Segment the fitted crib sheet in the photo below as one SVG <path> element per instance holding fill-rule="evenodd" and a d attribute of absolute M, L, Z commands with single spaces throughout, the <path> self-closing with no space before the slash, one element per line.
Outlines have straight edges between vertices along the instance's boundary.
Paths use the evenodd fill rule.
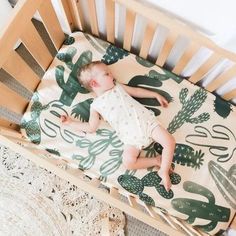
<path fill-rule="evenodd" d="M 50 152 L 59 156 L 63 156 L 73 160 L 73 167 L 85 170 L 89 175 L 98 177 L 108 185 L 116 187 L 151 205 L 156 206 L 175 216 L 185 220 L 210 234 L 214 234 L 222 229 L 226 229 L 235 213 L 236 205 L 236 159 L 235 155 L 236 143 L 236 112 L 234 106 L 199 87 L 149 62 L 113 45 L 84 33 L 78 32 L 70 35 L 66 40 L 47 71 L 33 96 L 31 101 L 22 119 L 21 128 L 22 134 L 35 143 L 40 145 Z M 164 96 L 169 102 L 168 108 L 161 107 L 157 100 L 149 98 L 136 99 L 149 109 L 153 110 L 157 118 L 168 131 L 173 134 L 177 142 L 173 162 L 174 171 L 171 175 L 172 186 L 170 192 L 166 192 L 154 167 L 143 170 L 126 170 L 122 164 L 123 144 L 109 125 L 103 119 L 96 133 L 86 134 L 60 125 L 60 115 L 69 115 L 75 120 L 88 121 L 89 115 L 89 107 L 93 100 L 93 95 L 80 85 L 76 78 L 77 70 L 82 66 L 94 60 L 100 60 L 107 64 L 115 77 L 119 82 L 134 86 L 143 87 L 157 92 Z M 158 143 L 153 143 L 142 151 L 147 158 L 153 157 L 162 151 L 162 147 Z"/>

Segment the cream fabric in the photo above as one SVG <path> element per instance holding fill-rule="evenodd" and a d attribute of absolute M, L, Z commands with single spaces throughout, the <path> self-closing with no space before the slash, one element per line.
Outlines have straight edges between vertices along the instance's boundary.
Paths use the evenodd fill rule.
<path fill-rule="evenodd" d="M 145 147 L 151 144 L 152 140 L 151 133 L 153 130 L 159 123 L 153 112 L 147 109 L 141 104 L 132 98 L 122 87 L 119 83 L 115 83 L 117 84 L 111 90 L 107 91 L 99 97 L 96 97 L 91 105 L 93 109 L 97 111 L 111 126 L 116 132 L 120 140 L 125 144 L 134 146 L 140 150 Z"/>

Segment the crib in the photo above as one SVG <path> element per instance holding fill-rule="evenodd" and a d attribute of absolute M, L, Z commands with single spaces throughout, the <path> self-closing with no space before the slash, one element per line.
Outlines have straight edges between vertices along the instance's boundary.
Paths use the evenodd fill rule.
<path fill-rule="evenodd" d="M 226 58 L 232 61 L 234 65 L 222 73 L 206 86 L 205 89 L 212 93 L 225 84 L 236 75 L 236 55 L 219 47 L 206 37 L 182 23 L 171 18 L 158 10 L 150 8 L 137 1 L 131 0 L 104 0 L 105 7 L 106 31 L 105 40 L 113 44 L 116 44 L 115 31 L 115 6 L 122 5 L 126 10 L 126 20 L 122 45 L 125 50 L 130 51 L 135 23 L 135 19 L 138 14 L 148 19 L 140 50 L 138 53 L 140 57 L 144 59 L 148 58 L 150 48 L 156 28 L 160 25 L 165 26 L 169 31 L 161 50 L 155 59 L 155 64 L 159 66 L 164 66 L 169 55 L 179 35 L 183 35 L 191 40 L 191 42 L 172 68 L 173 73 L 180 75 L 184 68 L 201 47 L 205 47 L 214 52 L 211 55 L 193 74 L 189 76 L 188 80 L 194 84 L 199 83 L 207 72 L 221 60 Z M 109 194 L 100 189 L 102 182 L 97 178 L 90 178 L 90 180 L 83 180 L 86 173 L 79 169 L 67 168 L 67 164 L 71 161 L 66 157 L 62 157 L 59 159 L 53 154 L 42 149 L 24 137 L 19 130 L 19 124 L 14 123 L 10 118 L 0 117 L 0 142 L 4 145 L 23 155 L 41 167 L 46 169 L 54 173 L 60 177 L 69 181 L 80 188 L 92 194 L 101 201 L 105 200 L 110 204 L 120 209 L 130 215 L 169 235 L 207 235 L 205 232 L 201 231 L 187 223 L 182 219 L 176 218 L 164 211 L 155 209 L 154 207 L 136 199 L 133 196 L 125 194 L 115 187 L 109 186 Z M 65 39 L 65 35 L 62 30 L 52 4 L 50 0 L 20 0 L 14 10 L 14 12 L 8 24 L 1 34 L 0 41 L 0 67 L 13 77 L 29 91 L 34 92 L 41 80 L 38 76 L 13 49 L 16 42 L 20 39 L 43 70 L 46 72 L 53 59 L 53 57 L 48 50 L 31 21 L 31 20 L 37 10 L 40 15 L 44 25 L 55 48 L 58 52 Z M 59 0 L 64 17 L 72 33 L 77 30 L 86 31 L 95 36 L 99 37 L 100 35 L 98 24 L 95 0 L 88 0 L 87 3 L 88 10 L 87 14 L 90 21 L 90 29 L 85 28 L 84 19 L 85 13 L 81 12 L 80 1 L 70 0 Z M 29 101 L 0 82 L 0 106 L 9 110 L 19 115 L 23 114 Z M 236 97 L 236 89 L 232 89 L 221 96 L 228 102 Z M 236 229 L 236 217 L 234 216 L 229 227 Z"/>

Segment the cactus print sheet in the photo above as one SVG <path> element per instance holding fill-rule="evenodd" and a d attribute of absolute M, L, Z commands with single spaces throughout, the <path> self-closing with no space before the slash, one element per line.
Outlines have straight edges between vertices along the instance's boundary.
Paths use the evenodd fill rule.
<path fill-rule="evenodd" d="M 157 207 L 175 216 L 185 220 L 189 223 L 212 235 L 227 228 L 235 213 L 236 206 L 236 110 L 234 106 L 218 97 L 161 68 L 126 51 L 89 35 L 79 32 L 73 34 L 68 37 L 59 51 L 34 94 L 21 123 L 22 133 L 33 142 L 59 157 L 63 156 L 69 158 L 73 161 L 72 167 L 83 169 L 89 175 L 98 177 L 109 186 L 114 186 L 134 196 L 139 200 Z M 153 110 L 157 118 L 163 125 L 175 138 L 177 143 L 173 161 L 174 172 L 170 174 L 172 185 L 171 190 L 167 192 L 161 183 L 161 179 L 158 175 L 156 167 L 142 170 L 126 170 L 122 164 L 123 144 L 109 125 L 103 119 L 96 133 L 90 134 L 85 134 L 77 130 L 71 130 L 65 126 L 61 128 L 60 121 L 60 115 L 69 115 L 75 120 L 88 121 L 89 115 L 89 107 L 93 100 L 93 95 L 80 85 L 76 78 L 76 73 L 82 66 L 96 60 L 100 60 L 107 64 L 118 81 L 132 86 L 143 87 L 157 92 L 164 96 L 169 102 L 168 108 L 162 108 L 157 100 L 149 98 L 136 99 L 149 109 Z M 162 146 L 157 143 L 153 143 L 142 152 L 147 158 L 151 158 L 162 153 Z"/>

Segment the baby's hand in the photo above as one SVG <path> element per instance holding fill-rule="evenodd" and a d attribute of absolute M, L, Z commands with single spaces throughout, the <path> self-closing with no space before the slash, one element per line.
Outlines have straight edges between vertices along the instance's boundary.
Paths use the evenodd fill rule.
<path fill-rule="evenodd" d="M 156 98 L 159 102 L 162 107 L 167 107 L 168 105 L 168 101 L 162 96 L 158 94 L 157 94 Z"/>
<path fill-rule="evenodd" d="M 62 123 L 67 124 L 71 121 L 71 118 L 70 117 L 65 115 L 61 115 L 61 117 L 60 118 Z"/>

